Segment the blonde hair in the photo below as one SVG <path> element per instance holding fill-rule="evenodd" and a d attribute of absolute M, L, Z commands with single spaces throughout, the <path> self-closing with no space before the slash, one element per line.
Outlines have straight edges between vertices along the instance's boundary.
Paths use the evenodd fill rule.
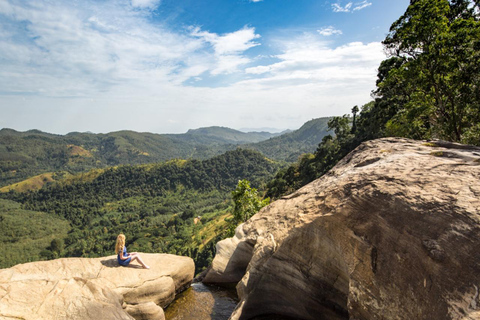
<path fill-rule="evenodd" d="M 124 246 L 125 246 L 125 235 L 123 234 L 119 234 L 117 237 L 115 249 L 116 254 L 118 254 L 122 251 Z"/>

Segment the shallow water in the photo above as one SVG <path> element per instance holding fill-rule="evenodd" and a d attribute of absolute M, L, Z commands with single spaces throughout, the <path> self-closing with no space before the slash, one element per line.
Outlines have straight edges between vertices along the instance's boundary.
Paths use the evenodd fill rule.
<path fill-rule="evenodd" d="M 194 283 L 190 288 L 178 295 L 174 302 L 173 302 L 166 308 L 165 313 L 166 320 L 227 320 L 235 308 L 238 301 L 235 289 L 227 289 L 214 286 L 207 286 L 201 283 Z"/>

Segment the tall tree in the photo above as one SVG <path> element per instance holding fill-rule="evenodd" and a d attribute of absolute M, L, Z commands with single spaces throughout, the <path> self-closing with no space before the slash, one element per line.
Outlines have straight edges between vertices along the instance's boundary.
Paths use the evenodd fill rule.
<path fill-rule="evenodd" d="M 250 186 L 250 182 L 247 180 L 240 180 L 236 188 L 232 193 L 233 200 L 235 205 L 233 215 L 234 213 L 234 220 L 235 224 L 242 223 L 246 221 L 250 218 L 262 208 L 270 202 L 269 198 L 262 200 L 258 193 L 257 189 Z"/>
<path fill-rule="evenodd" d="M 414 138 L 428 138 L 432 137 L 478 144 L 480 140 L 475 141 L 480 119 L 480 87 L 480 25 L 478 14 L 479 10 L 478 1 L 457 0 L 450 2 L 446 0 L 415 0 L 398 20 L 392 24 L 390 32 L 384 42 L 385 47 L 392 57 L 405 62 L 390 70 L 379 86 L 378 93 L 387 92 L 392 89 L 398 93 L 398 83 L 402 84 L 402 90 L 406 90 L 408 97 L 393 118 L 387 124 L 387 134 L 407 136 Z"/>
<path fill-rule="evenodd" d="M 356 130 L 356 116 L 359 111 L 359 109 L 357 105 L 353 107 L 351 113 L 352 111 L 353 119 L 351 133 L 354 134 Z"/>

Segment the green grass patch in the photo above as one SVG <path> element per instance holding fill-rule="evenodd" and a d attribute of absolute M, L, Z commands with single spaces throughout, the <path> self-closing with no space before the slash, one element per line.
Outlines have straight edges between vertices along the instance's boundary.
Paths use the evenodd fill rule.
<path fill-rule="evenodd" d="M 20 182 L 0 188 L 0 192 L 4 193 L 12 190 L 18 192 L 24 192 L 38 190 L 42 188 L 45 184 L 54 181 L 53 177 L 54 173 L 45 173 L 30 178 Z"/>

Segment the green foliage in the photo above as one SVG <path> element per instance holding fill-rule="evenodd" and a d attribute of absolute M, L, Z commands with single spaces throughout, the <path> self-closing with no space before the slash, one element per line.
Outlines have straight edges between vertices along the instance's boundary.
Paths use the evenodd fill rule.
<path fill-rule="evenodd" d="M 56 238 L 51 241 L 49 249 L 54 253 L 56 254 L 54 255 L 60 256 L 63 251 L 64 247 L 64 243 L 62 239 L 61 239 Z"/>
<path fill-rule="evenodd" d="M 255 214 L 262 208 L 270 203 L 270 199 L 266 198 L 262 200 L 258 193 L 257 189 L 250 186 L 250 182 L 244 179 L 238 181 L 238 184 L 234 191 L 232 191 L 232 196 L 234 204 L 233 218 L 231 222 L 230 234 L 232 234 L 236 226 L 241 223 L 245 222 L 249 219 Z"/>
<path fill-rule="evenodd" d="M 476 138 L 471 138 L 480 120 L 480 21 L 472 6 L 478 8 L 478 4 L 470 1 L 419 0 L 412 2 L 403 16 L 393 24 L 387 37 L 384 42 L 386 48 L 394 58 L 402 60 L 402 64 L 391 69 L 379 84 L 378 97 L 384 99 L 383 93 L 394 93 L 406 98 L 397 106 L 398 111 L 386 124 L 387 135 L 405 136 L 418 139 L 431 138 L 438 138 L 451 141 L 476 143 Z"/>
<path fill-rule="evenodd" d="M 21 209 L 20 204 L 8 200 L 0 199 L 0 268 L 5 268 L 16 264 L 53 258 L 54 256 L 51 249 L 60 254 L 62 241 L 67 235 L 70 229 L 68 221 L 52 214 Z"/>

